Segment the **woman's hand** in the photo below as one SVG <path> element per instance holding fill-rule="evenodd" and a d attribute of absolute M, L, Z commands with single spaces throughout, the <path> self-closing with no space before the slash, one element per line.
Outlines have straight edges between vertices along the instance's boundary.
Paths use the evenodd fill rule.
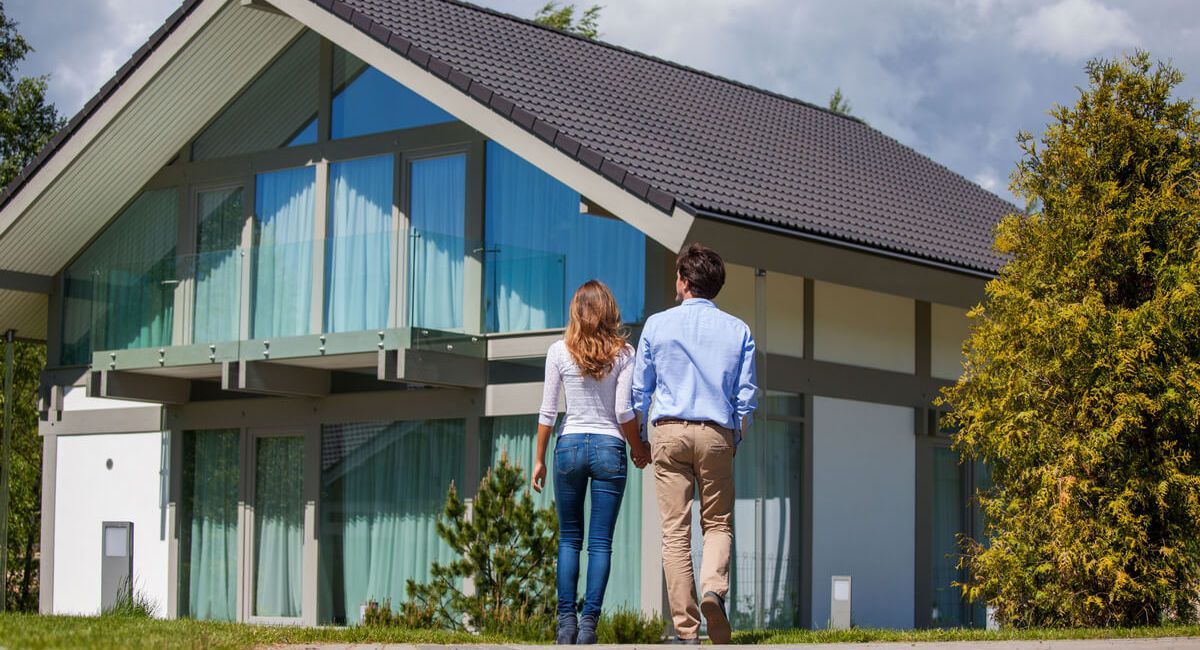
<path fill-rule="evenodd" d="M 631 448 L 630 455 L 635 467 L 642 469 L 649 464 L 651 458 L 651 454 L 644 441 L 639 439 L 635 442 L 630 443 Z"/>
<path fill-rule="evenodd" d="M 534 491 L 540 494 L 544 490 L 547 469 L 543 461 L 536 461 L 532 475 L 532 487 Z"/>

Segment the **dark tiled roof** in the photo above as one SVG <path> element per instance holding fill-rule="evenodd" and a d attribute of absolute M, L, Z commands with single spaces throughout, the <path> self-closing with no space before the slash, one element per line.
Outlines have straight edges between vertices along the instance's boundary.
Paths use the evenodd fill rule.
<path fill-rule="evenodd" d="M 991 248 L 993 226 L 1014 206 L 856 119 L 839 115 L 816 106 L 628 50 L 566 34 L 510 16 L 452 0 L 312 0 L 325 9 L 592 168 L 666 213 L 678 205 L 689 212 L 749 222 L 976 272 L 993 273 L 1002 261 Z M 187 0 L 1 194 L 0 208 L 200 1 Z"/>
<path fill-rule="evenodd" d="M 576 158 L 666 212 L 675 202 L 688 211 L 737 218 L 976 271 L 994 272 L 1002 261 L 991 247 L 994 224 L 1015 206 L 860 121 L 820 107 L 621 48 L 548 29 L 525 20 L 453 0 L 313 0 L 320 5 Z"/>

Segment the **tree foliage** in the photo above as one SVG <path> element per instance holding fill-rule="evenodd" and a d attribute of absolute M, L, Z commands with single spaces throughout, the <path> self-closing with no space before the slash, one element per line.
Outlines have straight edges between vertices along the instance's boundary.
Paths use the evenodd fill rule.
<path fill-rule="evenodd" d="M 1141 52 L 1115 60 L 1094 60 L 1086 66 L 1088 82 L 1073 107 L 1057 106 L 1040 141 L 1026 133 L 1018 137 L 1024 153 L 1011 187 L 1032 206 L 1001 221 L 996 247 L 1010 259 L 988 287 L 985 304 L 973 310 L 964 376 L 943 395 L 960 430 L 955 443 L 965 456 L 992 463 L 994 487 L 980 497 L 988 523 L 989 542 L 967 541 L 965 594 L 994 604 L 999 621 L 1014 626 L 1125 626 L 1194 619 L 1200 596 L 1200 168 L 1200 116 L 1192 103 L 1171 96 L 1183 75 Z"/>
<path fill-rule="evenodd" d="M 521 470 L 503 456 L 481 481 L 470 516 L 454 485 L 450 487 L 443 513 L 437 523 L 438 534 L 459 557 L 448 564 L 435 562 L 431 568 L 431 581 L 424 584 L 408 581 L 409 602 L 405 607 L 405 619 L 436 627 L 490 631 L 510 631 L 551 624 L 555 607 L 555 559 L 557 555 L 557 517 L 552 509 L 536 507 L 529 495 L 526 480 Z M 463 588 L 465 580 L 471 580 L 475 592 L 468 595 Z"/>
<path fill-rule="evenodd" d="M 38 598 L 37 555 L 40 526 L 41 444 L 37 429 L 37 402 L 40 374 L 45 364 L 45 347 L 39 344 L 18 342 L 15 349 L 14 403 L 8 541 L 8 574 L 3 585 L 8 594 L 8 610 L 36 611 Z M 56 110 L 45 98 L 47 78 L 21 78 L 16 74 L 19 63 L 31 50 L 0 2 L 0 186 L 7 185 L 63 124 Z M 0 408 L 9 408 L 0 395 Z"/>
<path fill-rule="evenodd" d="M 828 107 L 832 112 L 848 115 L 852 113 L 852 106 L 844 96 L 839 86 L 830 97 L 828 103 Z"/>
<path fill-rule="evenodd" d="M 599 5 L 592 5 L 576 17 L 576 7 L 573 3 L 561 4 L 555 0 L 550 0 L 538 10 L 533 19 L 537 23 L 590 39 L 596 39 L 600 35 L 598 22 L 600 13 L 603 8 Z"/>

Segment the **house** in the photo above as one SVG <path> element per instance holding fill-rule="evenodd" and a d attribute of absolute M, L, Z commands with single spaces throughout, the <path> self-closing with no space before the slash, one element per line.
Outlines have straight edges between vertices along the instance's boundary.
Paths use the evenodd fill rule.
<path fill-rule="evenodd" d="M 960 372 L 966 315 L 1002 262 L 990 246 L 992 227 L 1012 206 L 855 118 L 655 58 L 555 31 L 485 9 L 449 0 L 187 0 L 0 197 L 0 328 L 49 345 L 43 388 L 42 612 L 95 614 L 123 570 L 165 616 L 315 624 L 355 624 L 367 598 L 403 600 L 406 579 L 427 579 L 431 562 L 449 557 L 433 526 L 451 482 L 469 494 L 500 453 L 530 466 L 544 352 L 560 335 L 571 290 L 592 276 L 610 284 L 632 329 L 673 302 L 673 256 L 688 241 L 704 241 L 724 254 L 730 275 L 717 303 L 751 325 L 759 342 L 762 407 L 737 459 L 736 544 L 730 604 L 735 626 L 825 626 L 829 620 L 832 576 L 852 576 L 854 624 L 890 627 L 982 624 L 979 610 L 962 602 L 955 588 L 955 534 L 979 535 L 981 524 L 970 494 L 987 480 L 986 468 L 959 464 L 931 402 Z M 663 588 L 652 476 L 633 470 L 618 527 L 608 605 L 663 611 Z"/>

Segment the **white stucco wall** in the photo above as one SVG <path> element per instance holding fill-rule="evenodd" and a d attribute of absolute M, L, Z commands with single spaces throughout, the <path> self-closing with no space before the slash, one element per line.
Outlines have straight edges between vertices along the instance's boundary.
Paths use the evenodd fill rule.
<path fill-rule="evenodd" d="M 102 521 L 132 521 L 134 525 L 134 576 L 136 587 L 158 604 L 158 616 L 164 615 L 167 601 L 168 546 L 163 536 L 164 517 L 160 487 L 160 469 L 163 458 L 163 439 L 160 433 L 68 435 L 58 436 L 55 507 L 53 610 L 55 614 L 96 614 L 100 611 L 101 549 Z M 111 470 L 105 465 L 110 458 L 114 462 Z"/>
<path fill-rule="evenodd" d="M 796 357 L 803 357 L 804 327 L 803 305 L 804 301 L 804 281 L 802 277 L 768 270 L 766 278 L 766 314 L 767 318 L 765 351 L 772 353 Z"/>
<path fill-rule="evenodd" d="M 962 372 L 963 355 L 961 349 L 962 344 L 969 336 L 969 321 L 966 315 L 968 310 L 936 303 L 931 305 L 931 373 L 933 377 L 950 380 L 956 380 Z"/>
<path fill-rule="evenodd" d="M 915 303 L 912 299 L 851 287 L 818 281 L 814 283 L 814 359 L 908 373 L 915 373 Z"/>
<path fill-rule="evenodd" d="M 913 627 L 914 589 L 915 446 L 912 409 L 854 401 L 817 397 L 813 401 L 812 623 L 816 629 L 828 626 L 832 575 L 852 576 L 852 624 L 867 627 L 908 628 Z"/>
<path fill-rule="evenodd" d="M 714 302 L 723 310 L 743 320 L 751 329 L 755 329 L 755 270 L 750 267 L 733 264 L 726 264 L 726 282 Z"/>
<path fill-rule="evenodd" d="M 146 402 L 131 401 L 106 398 L 94 398 L 88 397 L 84 386 L 72 386 L 65 389 L 63 396 L 63 411 L 70 411 L 130 408 L 144 408 L 151 405 Z"/>

